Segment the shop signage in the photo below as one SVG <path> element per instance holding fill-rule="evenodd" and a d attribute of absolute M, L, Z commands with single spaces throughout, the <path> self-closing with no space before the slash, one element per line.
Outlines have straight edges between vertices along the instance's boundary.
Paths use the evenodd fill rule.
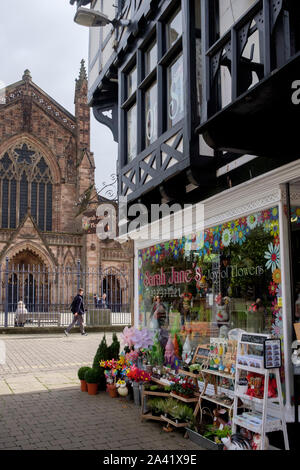
<path fill-rule="evenodd" d="M 195 270 L 191 269 L 178 271 L 173 267 L 171 267 L 171 272 L 166 273 L 162 267 L 159 273 L 151 275 L 149 271 L 145 272 L 144 287 L 153 287 L 171 285 L 190 283 L 194 280 L 196 281 L 200 281 L 202 277 L 202 273 L 201 268 L 197 267 Z"/>
<path fill-rule="evenodd" d="M 166 273 L 162 267 L 159 273 L 151 274 L 148 270 L 145 274 L 144 283 L 144 287 L 156 287 L 160 286 L 184 284 L 190 283 L 193 281 L 200 282 L 203 277 L 202 269 L 199 266 L 194 269 L 178 270 L 174 267 L 172 267 Z M 208 272 L 205 276 L 205 280 L 212 280 L 215 282 L 219 279 L 248 276 L 261 276 L 264 272 L 264 268 L 261 266 L 255 266 L 246 268 L 235 266 L 228 266 L 224 269 L 216 271 L 213 270 Z"/>

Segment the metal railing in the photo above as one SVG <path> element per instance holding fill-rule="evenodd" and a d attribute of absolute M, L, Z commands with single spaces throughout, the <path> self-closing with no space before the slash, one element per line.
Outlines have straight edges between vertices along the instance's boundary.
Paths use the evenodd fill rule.
<path fill-rule="evenodd" d="M 79 260 L 76 267 L 58 267 L 54 269 L 50 269 L 43 265 L 13 265 L 7 257 L 5 266 L 0 266 L 0 326 L 9 327 L 18 326 L 22 327 L 33 326 L 68 326 L 74 318 L 70 308 L 73 299 L 81 286 L 84 290 L 85 323 L 92 326 L 113 325 L 131 325 L 130 297 L 131 291 L 131 271 L 122 271 L 112 267 L 105 269 L 94 269 L 83 270 Z"/>

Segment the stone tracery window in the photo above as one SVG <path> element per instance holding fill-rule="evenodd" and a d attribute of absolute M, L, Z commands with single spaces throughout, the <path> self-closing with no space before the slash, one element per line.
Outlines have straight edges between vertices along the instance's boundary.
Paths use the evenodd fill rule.
<path fill-rule="evenodd" d="M 1 228 L 9 228 L 14 229 L 21 223 L 30 207 L 32 216 L 41 231 L 52 231 L 52 211 L 53 181 L 50 169 L 45 159 L 42 155 L 29 145 L 24 143 L 13 147 L 7 151 L 0 159 L 0 209 L 1 213 L 0 220 Z"/>

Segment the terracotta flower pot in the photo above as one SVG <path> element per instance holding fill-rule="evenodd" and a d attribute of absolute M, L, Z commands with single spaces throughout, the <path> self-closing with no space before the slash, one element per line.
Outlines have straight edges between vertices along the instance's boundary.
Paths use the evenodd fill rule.
<path fill-rule="evenodd" d="M 87 392 L 88 390 L 87 384 L 85 380 L 80 380 L 81 384 L 81 391 L 83 392 Z"/>
<path fill-rule="evenodd" d="M 117 398 L 119 396 L 117 390 L 117 388 L 115 384 L 107 384 L 107 390 L 109 393 L 110 397 L 115 398 Z"/>
<path fill-rule="evenodd" d="M 96 395 L 97 393 L 98 388 L 98 384 L 91 383 L 93 384 L 87 383 L 88 393 L 90 395 Z"/>

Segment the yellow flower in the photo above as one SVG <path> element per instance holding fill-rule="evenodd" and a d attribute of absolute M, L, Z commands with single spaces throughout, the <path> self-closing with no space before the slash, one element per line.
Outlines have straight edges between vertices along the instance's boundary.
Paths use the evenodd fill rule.
<path fill-rule="evenodd" d="M 272 275 L 273 280 L 276 284 L 280 284 L 281 282 L 281 271 L 280 269 L 276 269 L 276 271 L 275 269 Z"/>

